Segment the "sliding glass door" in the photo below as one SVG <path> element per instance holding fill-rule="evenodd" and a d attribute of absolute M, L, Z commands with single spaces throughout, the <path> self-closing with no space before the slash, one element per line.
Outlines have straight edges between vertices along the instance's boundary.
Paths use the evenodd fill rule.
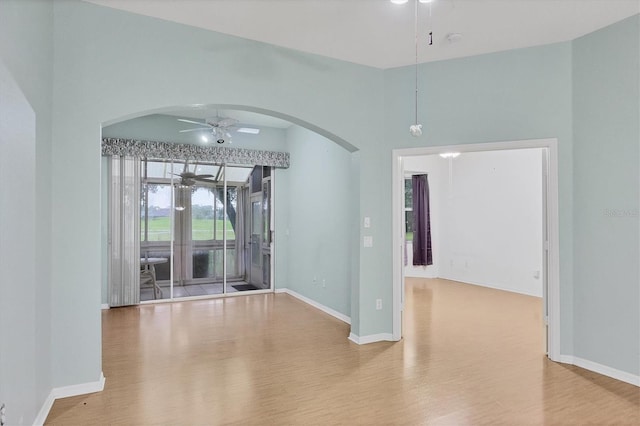
<path fill-rule="evenodd" d="M 251 180 L 259 168 L 261 187 L 263 183 L 262 167 L 252 168 L 205 164 L 187 164 L 179 162 L 161 162 L 143 161 L 143 176 L 141 190 L 141 276 L 140 301 L 211 295 L 270 288 L 270 279 L 265 280 L 265 268 L 270 275 L 270 257 L 265 258 L 264 218 L 270 223 L 270 210 L 264 211 L 265 204 L 271 205 L 270 195 L 264 195 L 262 191 L 252 195 L 250 190 Z M 251 252 L 251 261 L 247 262 L 246 250 Z M 270 194 L 270 180 L 265 180 L 269 187 Z"/>

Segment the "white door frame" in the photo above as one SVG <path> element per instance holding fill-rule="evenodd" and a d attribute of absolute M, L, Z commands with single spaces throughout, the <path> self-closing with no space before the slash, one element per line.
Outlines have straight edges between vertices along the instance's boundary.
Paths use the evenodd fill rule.
<path fill-rule="evenodd" d="M 393 340 L 400 340 L 402 336 L 402 313 L 404 306 L 404 267 L 403 256 L 404 244 L 402 240 L 404 221 L 401 215 L 403 195 L 402 191 L 404 179 L 403 157 L 432 155 L 447 152 L 474 152 L 537 148 L 547 148 L 548 154 L 548 185 L 546 209 L 548 240 L 544 245 L 548 245 L 548 261 L 546 301 L 548 308 L 548 347 L 548 357 L 554 361 L 560 361 L 560 309 L 559 262 L 558 165 L 558 157 L 557 138 L 502 142 L 396 149 L 392 150 L 392 193 L 393 253 Z"/>

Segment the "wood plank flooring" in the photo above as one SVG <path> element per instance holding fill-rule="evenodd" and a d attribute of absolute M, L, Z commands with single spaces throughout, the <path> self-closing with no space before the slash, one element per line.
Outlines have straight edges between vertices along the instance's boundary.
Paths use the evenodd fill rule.
<path fill-rule="evenodd" d="M 379 424 L 436 425 L 640 424 L 640 389 L 582 369 L 548 361 L 544 355 L 540 299 L 443 280 L 408 279 L 406 297 L 405 335 L 404 340 L 359 346 L 347 340 L 349 326 L 285 294 L 268 294 L 103 310 L 103 370 L 107 381 L 103 392 L 55 401 L 46 423 L 52 425 L 211 425 L 228 424 L 251 425 L 375 425 Z"/>

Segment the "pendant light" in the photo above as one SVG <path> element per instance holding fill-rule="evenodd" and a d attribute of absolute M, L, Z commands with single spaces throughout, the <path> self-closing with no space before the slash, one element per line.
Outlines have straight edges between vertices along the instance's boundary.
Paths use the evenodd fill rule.
<path fill-rule="evenodd" d="M 414 120 L 414 124 L 409 127 L 410 134 L 415 137 L 418 137 L 422 135 L 422 124 L 418 124 L 418 0 L 415 0 L 414 19 L 414 32 L 415 54 L 415 102 L 414 109 L 415 115 Z"/>

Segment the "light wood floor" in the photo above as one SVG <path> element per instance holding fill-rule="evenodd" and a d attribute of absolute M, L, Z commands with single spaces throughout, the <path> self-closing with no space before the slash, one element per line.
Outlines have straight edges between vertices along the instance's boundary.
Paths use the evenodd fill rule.
<path fill-rule="evenodd" d="M 640 389 L 578 368 L 549 362 L 543 354 L 540 299 L 443 280 L 408 280 L 404 341 L 359 346 L 347 340 L 349 326 L 289 296 L 271 294 L 113 309 L 103 312 L 103 368 L 107 383 L 104 392 L 55 401 L 46 424 L 67 425 L 109 424 L 114 425 L 158 424 L 175 425 L 202 425 L 233 424 L 252 425 L 379 424 L 490 425 L 561 424 L 640 424 Z"/>

